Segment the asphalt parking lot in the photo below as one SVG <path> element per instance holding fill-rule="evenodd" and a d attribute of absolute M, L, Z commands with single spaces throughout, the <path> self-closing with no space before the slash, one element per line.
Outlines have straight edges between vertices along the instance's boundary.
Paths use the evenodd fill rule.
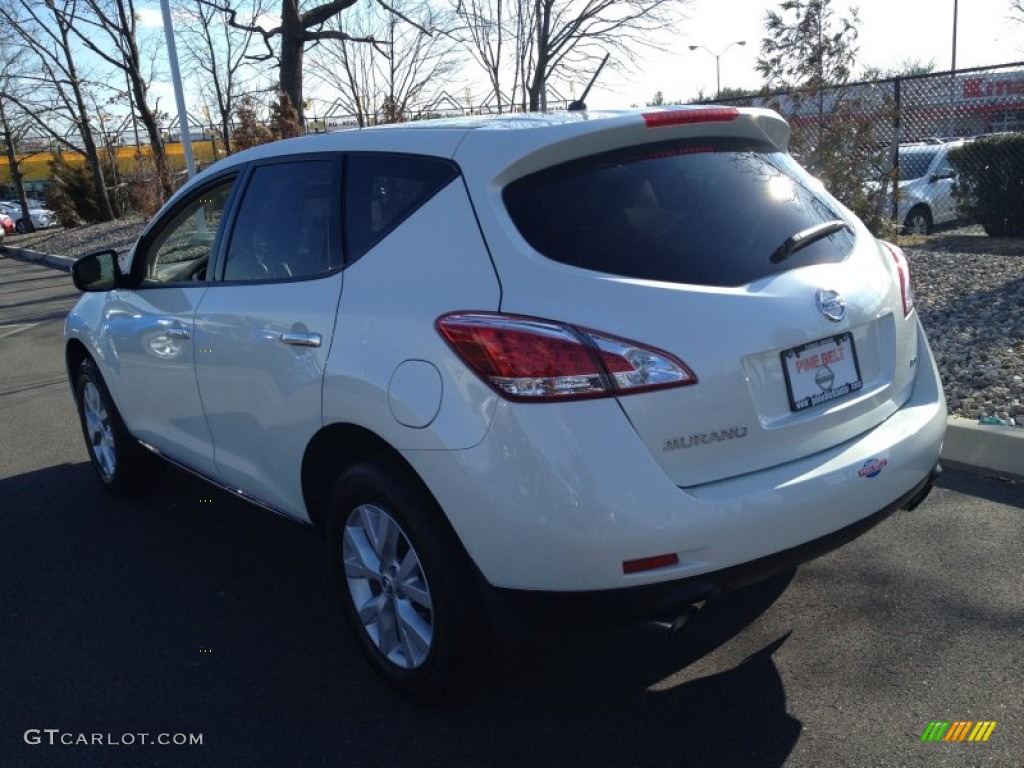
<path fill-rule="evenodd" d="M 321 534 L 254 508 L 174 470 L 150 498 L 115 500 L 100 489 L 88 464 L 61 359 L 61 320 L 75 299 L 67 274 L 0 257 L 0 767 L 49 766 L 1024 766 L 1024 559 L 1024 485 L 951 470 L 919 510 L 898 514 L 860 539 L 794 573 L 714 602 L 676 639 L 648 625 L 609 633 L 529 632 L 505 642 L 500 666 L 463 707 L 426 711 L 395 697 L 377 681 L 346 634 L 331 588 Z M 985 743 L 920 741 L 926 726 L 935 721 L 996 721 Z M 201 745 L 143 744 L 141 735 L 201 735 Z"/>

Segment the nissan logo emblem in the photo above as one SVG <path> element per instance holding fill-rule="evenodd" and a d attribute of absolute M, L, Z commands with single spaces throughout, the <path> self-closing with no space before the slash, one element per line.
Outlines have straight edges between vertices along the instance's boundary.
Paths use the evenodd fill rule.
<path fill-rule="evenodd" d="M 842 295 L 833 290 L 819 289 L 817 293 L 817 308 L 827 319 L 838 322 L 844 319 L 846 314 L 846 302 Z"/>

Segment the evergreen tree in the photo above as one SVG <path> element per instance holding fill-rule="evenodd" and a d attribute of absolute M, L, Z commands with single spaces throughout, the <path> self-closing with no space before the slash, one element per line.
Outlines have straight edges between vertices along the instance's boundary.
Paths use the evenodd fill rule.
<path fill-rule="evenodd" d="M 886 125 L 885 112 L 864 103 L 865 95 L 842 87 L 850 81 L 856 59 L 859 19 L 855 8 L 850 9 L 847 16 L 838 16 L 830 0 L 784 0 L 777 11 L 767 12 L 765 19 L 765 34 L 756 67 L 764 79 L 766 92 L 785 93 L 770 104 L 792 122 L 790 150 L 840 201 L 853 210 L 877 233 L 885 226 L 879 203 L 886 192 L 867 183 L 873 175 L 871 169 L 885 166 L 885 143 L 879 140 L 878 131 Z M 804 119 L 798 122 L 792 119 L 798 116 Z"/>
<path fill-rule="evenodd" d="M 235 118 L 237 123 L 232 132 L 232 151 L 239 151 L 275 140 L 270 130 L 258 120 L 256 110 L 257 106 L 254 98 L 247 94 L 242 97 L 237 103 L 235 111 Z"/>

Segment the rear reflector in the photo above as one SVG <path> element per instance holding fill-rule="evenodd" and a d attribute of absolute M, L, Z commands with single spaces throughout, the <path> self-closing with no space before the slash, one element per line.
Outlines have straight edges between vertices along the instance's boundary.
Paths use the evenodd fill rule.
<path fill-rule="evenodd" d="M 628 575 L 662 568 L 678 564 L 679 560 L 678 556 L 674 553 L 661 555 L 623 562 L 623 573 Z"/>
<path fill-rule="evenodd" d="M 563 323 L 536 318 L 487 312 L 462 312 L 443 315 L 436 323 L 438 330 L 452 348 L 469 367 L 500 394 L 511 400 L 530 402 L 605 397 L 697 383 L 696 377 L 686 365 L 668 353 L 627 340 Z"/>
<path fill-rule="evenodd" d="M 729 122 L 737 119 L 740 113 L 735 107 L 712 107 L 662 111 L 646 113 L 643 116 L 647 128 L 655 128 L 675 125 L 720 122 Z"/>

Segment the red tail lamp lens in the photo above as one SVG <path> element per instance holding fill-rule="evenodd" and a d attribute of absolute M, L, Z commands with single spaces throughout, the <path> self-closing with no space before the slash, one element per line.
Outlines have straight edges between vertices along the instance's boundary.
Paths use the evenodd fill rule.
<path fill-rule="evenodd" d="M 664 352 L 615 337 L 553 321 L 514 315 L 466 312 L 445 315 L 438 319 L 436 327 L 452 348 L 472 370 L 506 398 L 519 401 L 561 400 L 599 397 L 695 383 L 697 377 L 681 362 Z"/>
<path fill-rule="evenodd" d="M 674 553 L 626 561 L 623 562 L 623 573 L 627 575 L 658 569 L 671 566 L 678 564 L 679 560 L 678 556 Z"/>

